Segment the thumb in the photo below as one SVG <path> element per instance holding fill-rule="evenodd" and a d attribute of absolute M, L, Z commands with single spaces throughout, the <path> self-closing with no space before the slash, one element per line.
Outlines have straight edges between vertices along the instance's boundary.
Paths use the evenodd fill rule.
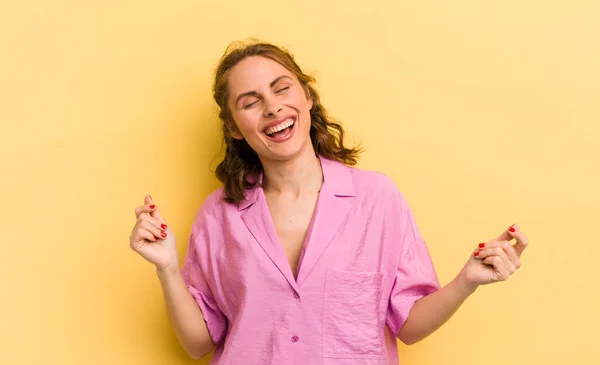
<path fill-rule="evenodd" d="M 161 223 L 166 224 L 166 222 L 162 217 L 161 215 L 158 207 L 151 197 L 150 195 L 147 195 L 145 199 L 145 203 L 148 204 L 152 204 L 156 205 L 155 209 L 149 213 L 154 218 L 160 221 Z"/>
<path fill-rule="evenodd" d="M 496 238 L 496 240 L 501 241 L 511 241 L 513 238 L 509 231 L 510 230 L 512 229 L 514 232 L 514 224 L 512 225 Z"/>

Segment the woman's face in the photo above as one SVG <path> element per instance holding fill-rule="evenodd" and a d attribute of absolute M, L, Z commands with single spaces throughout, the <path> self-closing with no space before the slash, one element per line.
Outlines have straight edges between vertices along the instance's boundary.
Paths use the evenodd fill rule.
<path fill-rule="evenodd" d="M 270 59 L 260 56 L 252 56 L 246 58 L 238 63 L 229 71 L 228 80 L 229 97 L 228 104 L 232 116 L 238 130 L 232 132 L 234 139 L 245 139 L 262 161 L 269 160 L 283 161 L 296 156 L 306 148 L 312 148 L 309 132 L 311 123 L 310 112 L 312 105 L 312 99 L 307 99 L 307 95 L 302 85 L 294 74 L 278 63 Z"/>

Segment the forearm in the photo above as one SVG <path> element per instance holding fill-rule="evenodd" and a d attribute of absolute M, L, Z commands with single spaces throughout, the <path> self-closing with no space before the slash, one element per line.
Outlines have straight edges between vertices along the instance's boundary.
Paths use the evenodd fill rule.
<path fill-rule="evenodd" d="M 444 324 L 458 309 L 467 298 L 470 295 L 476 290 L 476 287 L 468 286 L 463 279 L 459 276 L 443 287 L 433 293 L 422 298 L 415 303 L 407 319 L 398 334 L 398 338 L 406 344 L 413 344 L 423 339 L 432 333 Z"/>
<path fill-rule="evenodd" d="M 202 357 L 210 352 L 215 347 L 210 336 L 202 313 L 195 300 L 191 295 L 187 288 L 180 270 L 175 269 L 173 270 L 157 270 L 157 274 L 160 280 L 162 287 L 169 319 L 182 346 L 190 356 L 196 359 Z"/>

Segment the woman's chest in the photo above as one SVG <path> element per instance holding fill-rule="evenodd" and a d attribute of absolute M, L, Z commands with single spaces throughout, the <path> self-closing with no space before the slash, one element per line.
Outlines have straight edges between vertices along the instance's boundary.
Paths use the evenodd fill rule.
<path fill-rule="evenodd" d="M 265 217 L 265 222 L 272 220 L 276 238 L 285 254 L 292 273 L 295 277 L 297 273 L 298 263 L 306 237 L 309 233 L 311 223 L 317 201 L 315 196 L 308 196 L 302 199 L 289 199 L 267 196 L 266 200 L 269 209 L 270 217 Z M 268 231 L 269 227 L 266 225 L 262 228 Z"/>
<path fill-rule="evenodd" d="M 264 217 L 254 217 L 247 222 L 250 228 L 243 223 L 224 227 L 228 234 L 215 262 L 220 282 L 232 296 L 247 295 L 258 292 L 285 290 L 313 284 L 318 286 L 322 284 L 328 270 L 341 270 L 345 271 L 394 273 L 399 245 L 393 245 L 378 222 L 368 217 L 349 214 L 345 221 L 337 227 L 332 227 L 326 220 L 311 221 L 311 217 L 303 217 L 303 224 L 286 226 L 286 214 L 274 214 L 271 220 Z"/>

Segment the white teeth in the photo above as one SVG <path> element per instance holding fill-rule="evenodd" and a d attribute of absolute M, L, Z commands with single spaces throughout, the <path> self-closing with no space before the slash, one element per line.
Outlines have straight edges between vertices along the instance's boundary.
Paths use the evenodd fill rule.
<path fill-rule="evenodd" d="M 270 135 L 277 132 L 289 127 L 293 125 L 294 121 L 294 119 L 292 118 L 288 118 L 287 120 L 275 126 L 269 128 L 264 132 L 268 135 Z"/>

